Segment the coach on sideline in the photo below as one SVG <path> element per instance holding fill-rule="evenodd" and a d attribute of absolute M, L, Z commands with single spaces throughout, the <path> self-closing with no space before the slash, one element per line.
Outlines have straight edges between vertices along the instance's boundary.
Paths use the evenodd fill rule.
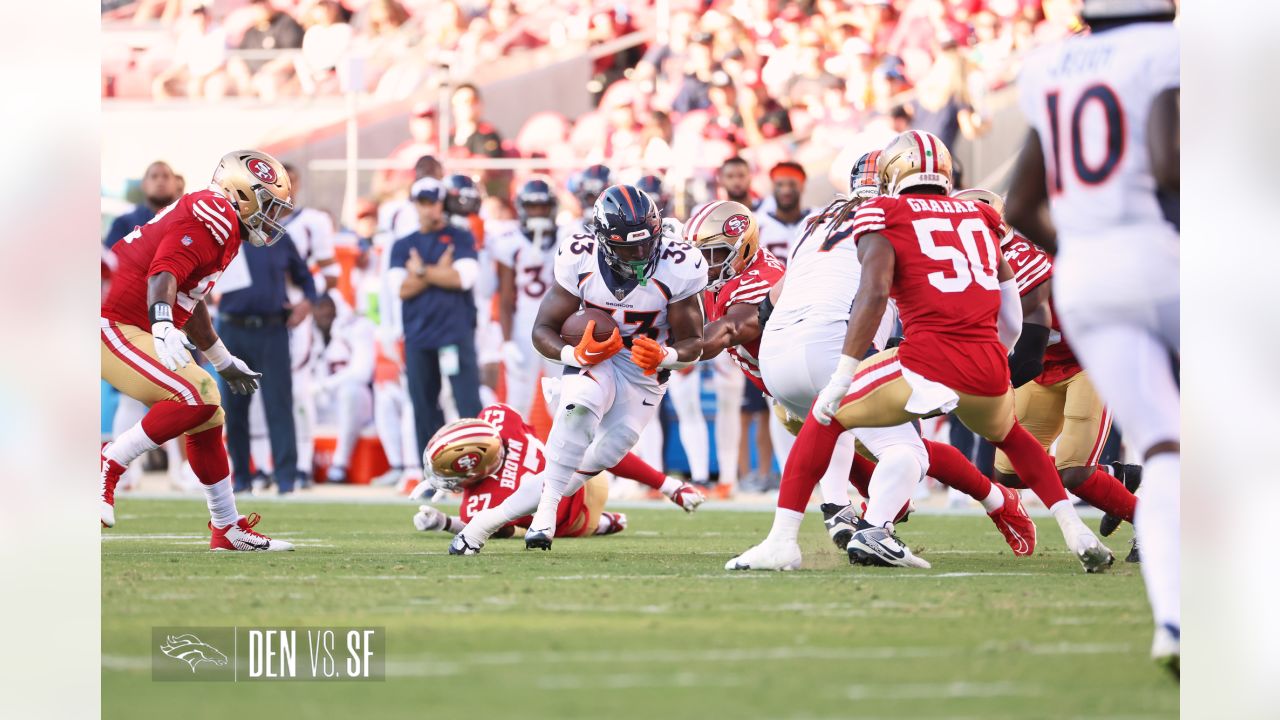
<path fill-rule="evenodd" d="M 246 242 L 224 275 L 223 282 L 238 288 L 223 293 L 218 305 L 218 331 L 228 350 L 262 374 L 260 385 L 274 467 L 273 478 L 281 495 L 292 493 L 297 475 L 297 450 L 293 410 L 292 370 L 288 330 L 309 316 L 316 294 L 313 277 L 289 235 L 285 234 L 275 244 L 259 247 Z M 249 411 L 251 396 L 231 393 L 220 378 L 228 447 L 233 469 L 233 484 L 236 492 L 250 490 Z M 305 299 L 289 307 L 286 292 L 286 279 L 302 290 Z M 246 267 L 233 270 L 242 259 Z"/>
<path fill-rule="evenodd" d="M 475 347 L 476 311 L 472 291 L 479 272 L 475 241 L 470 231 L 447 224 L 443 207 L 445 188 L 441 181 L 431 176 L 417 179 L 409 191 L 419 216 L 419 231 L 396 240 L 390 251 L 388 278 L 391 289 L 397 289 L 401 300 L 406 373 L 410 398 L 414 411 L 418 453 L 422 454 L 430 437 L 445 423 L 440 402 L 442 376 L 449 378 L 453 399 L 461 417 L 475 417 L 481 409 L 479 393 L 480 379 Z"/>

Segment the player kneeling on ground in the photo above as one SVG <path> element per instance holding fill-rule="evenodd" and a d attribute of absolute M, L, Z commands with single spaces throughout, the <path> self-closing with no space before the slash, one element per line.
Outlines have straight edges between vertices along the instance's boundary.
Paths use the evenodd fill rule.
<path fill-rule="evenodd" d="M 430 488 L 461 492 L 460 517 L 455 518 L 429 505 L 422 505 L 414 518 L 415 527 L 422 531 L 460 532 L 475 514 L 499 506 L 514 496 L 517 503 L 523 497 L 535 505 L 541 494 L 540 473 L 546 465 L 546 452 L 531 426 L 511 407 L 499 403 L 484 408 L 477 419 L 463 419 L 445 426 L 432 437 L 423 456 L 427 479 L 413 495 L 418 496 Z M 556 511 L 556 535 L 566 537 L 614 534 L 626 528 L 626 515 L 602 510 L 608 497 L 608 482 L 598 474 L 571 495 L 563 497 Z M 628 452 L 609 472 L 658 490 L 687 512 L 693 512 L 704 499 L 691 485 L 669 478 Z M 523 536 L 532 519 L 529 515 L 511 519 L 495 533 L 500 537 Z M 454 552 L 451 547 L 451 554 L 473 554 L 479 550 Z"/>

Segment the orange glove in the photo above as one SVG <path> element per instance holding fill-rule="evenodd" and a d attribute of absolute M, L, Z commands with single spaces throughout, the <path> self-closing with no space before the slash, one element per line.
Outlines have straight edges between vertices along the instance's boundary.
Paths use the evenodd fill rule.
<path fill-rule="evenodd" d="M 608 339 L 602 342 L 595 341 L 593 337 L 595 321 L 588 321 L 586 328 L 580 341 L 574 349 L 574 357 L 581 367 L 585 367 L 601 363 L 614 355 L 623 348 L 623 343 L 619 329 L 615 327 L 614 331 Z"/>
<path fill-rule="evenodd" d="M 635 364 L 644 369 L 644 375 L 653 375 L 667 355 L 662 346 L 649 337 L 641 335 L 634 338 L 631 350 L 631 359 Z"/>

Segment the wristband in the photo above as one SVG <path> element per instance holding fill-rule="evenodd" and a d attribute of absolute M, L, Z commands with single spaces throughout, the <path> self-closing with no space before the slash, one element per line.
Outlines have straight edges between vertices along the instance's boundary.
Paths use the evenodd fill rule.
<path fill-rule="evenodd" d="M 173 323 L 173 314 L 171 305 L 166 302 L 156 302 L 149 307 L 149 318 L 152 325 L 161 322 Z"/>
<path fill-rule="evenodd" d="M 677 351 L 672 347 L 664 345 L 660 347 L 663 351 L 664 355 L 658 366 L 659 368 L 677 370 L 681 370 L 693 364 L 693 362 L 680 362 Z"/>
<path fill-rule="evenodd" d="M 855 374 L 859 361 L 852 357 L 842 354 L 835 370 L 832 375 L 833 380 L 837 378 L 848 381 L 851 381 Z"/>
<path fill-rule="evenodd" d="M 566 345 L 561 348 L 559 360 L 553 359 L 553 362 L 558 362 L 563 365 L 577 367 L 581 367 L 575 353 L 575 347 L 570 345 Z"/>
<path fill-rule="evenodd" d="M 224 343 L 219 339 L 210 347 L 202 351 L 206 358 L 214 365 L 215 369 L 220 371 L 228 367 L 232 364 L 234 358 L 225 347 Z"/>

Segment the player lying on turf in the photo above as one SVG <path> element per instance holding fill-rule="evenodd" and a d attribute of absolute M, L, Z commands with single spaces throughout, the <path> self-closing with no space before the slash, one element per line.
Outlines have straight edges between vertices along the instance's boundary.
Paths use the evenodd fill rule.
<path fill-rule="evenodd" d="M 1011 379 L 1015 392 L 1015 413 L 1020 423 L 1048 450 L 1056 441 L 1055 464 L 1065 489 L 1106 513 L 1100 524 L 1100 535 L 1110 536 L 1123 520 L 1132 523 L 1137 503 L 1134 492 L 1141 482 L 1141 466 L 1115 463 L 1108 468 L 1097 464 L 1111 429 L 1111 415 L 1062 333 L 1052 299 L 1053 262 L 1043 251 L 1009 228 L 1002 236 L 1001 249 L 1015 276 L 1023 310 L 1022 332 L 1010 357 Z M 1003 216 L 1004 199 L 989 190 L 978 188 L 956 191 L 952 197 L 987 203 Z M 995 458 L 996 479 L 1012 487 L 1023 487 L 1004 451 L 997 451 Z M 1138 561 L 1136 545 L 1125 561 Z"/>
<path fill-rule="evenodd" d="M 704 303 L 711 321 L 704 330 L 704 356 L 718 354 L 726 345 L 739 344 L 730 348 L 748 378 L 770 396 L 789 419 L 788 429 L 795 433 L 821 387 L 837 365 L 848 313 L 858 287 L 860 269 L 854 248 L 839 241 L 847 235 L 855 205 L 877 194 L 876 153 L 865 154 L 855 165 L 851 178 L 852 198 L 838 200 L 811 220 L 784 275 L 758 259 L 739 269 L 737 256 L 753 244 L 750 231 L 740 239 L 728 238 L 720 226 L 744 209 L 725 215 L 725 203 L 714 203 L 694 215 L 685 233 L 715 268 L 728 255 L 730 280 L 718 284 L 714 275 Z M 1034 551 L 1035 529 L 1015 492 L 989 482 L 955 447 L 923 441 L 913 427 L 858 429 L 848 432 L 811 423 L 807 430 L 812 452 L 787 458 L 778 509 L 769 540 L 727 563 L 726 569 L 786 570 L 799 568 L 802 558 L 796 538 L 800 522 L 815 484 L 821 484 L 824 503 L 821 507 L 829 535 L 841 550 L 847 550 L 857 522 L 847 490 L 850 482 L 867 498 L 878 466 L 854 451 L 857 439 L 864 441 L 863 452 L 887 455 L 891 473 L 902 466 L 900 455 L 910 453 L 923 458 L 922 469 L 982 503 L 1016 555 L 1029 555 Z M 908 506 L 880 507 L 868 502 L 862 514 L 886 513 L 885 521 L 902 521 Z M 892 564 L 921 565 L 924 561 L 904 553 L 892 558 Z M 892 311 L 887 311 L 877 343 L 884 344 L 892 324 Z M 767 299 L 785 283 L 776 314 Z M 862 561 L 857 548 L 850 559 Z M 761 305 L 741 303 L 743 298 Z"/>
<path fill-rule="evenodd" d="M 109 528 L 115 525 L 114 492 L 121 475 L 134 459 L 180 435 L 185 435 L 190 465 L 203 486 L 210 514 L 211 550 L 293 550 L 291 543 L 270 539 L 254 530 L 259 515 L 240 516 L 233 497 L 228 458 L 222 437 L 223 414 L 220 394 L 212 377 L 193 360 L 192 351 L 199 347 L 234 393 L 254 393 L 259 375 L 227 351 L 214 328 L 204 300 L 246 239 L 256 246 L 273 245 L 285 232 L 280 223 L 292 210 L 291 185 L 282 163 L 264 153 L 244 149 L 223 156 L 208 187 L 185 195 L 132 232 L 113 247 L 118 263 L 107 298 L 102 303 L 100 325 L 102 378 L 122 393 L 149 406 L 142 420 L 101 449 L 101 524 Z"/>
<path fill-rule="evenodd" d="M 1021 306 L 1011 268 L 1000 254 L 995 236 L 1004 223 L 994 209 L 984 203 L 951 200 L 951 156 L 942 141 L 927 132 L 910 131 L 895 138 L 883 152 L 878 163 L 882 195 L 858 207 L 848 239 L 856 244 L 863 271 L 839 364 L 810 412 L 823 425 L 834 419 L 844 428 L 884 427 L 955 410 L 961 422 L 1006 452 L 1021 479 L 1037 494 L 1058 521 L 1067 544 L 1087 572 L 1099 572 L 1113 564 L 1113 555 L 1080 519 L 1061 484 L 1052 462 L 1037 440 L 1016 421 L 1007 355 L 1022 329 Z M 891 296 L 897 303 L 906 336 L 901 345 L 864 359 Z M 851 541 L 893 554 L 898 549 L 886 543 L 891 526 L 860 528 Z"/>
<path fill-rule="evenodd" d="M 477 419 L 463 419 L 446 425 L 432 437 L 423 456 L 427 479 L 414 494 L 415 498 L 428 488 L 461 492 L 460 516 L 455 518 L 429 505 L 421 506 L 413 521 L 418 530 L 457 533 L 478 513 L 497 506 L 519 493 L 535 504 L 541 493 L 540 473 L 546 465 L 545 449 L 530 425 L 510 406 L 496 403 L 483 409 Z M 574 493 L 562 498 L 556 514 L 556 535 L 563 537 L 613 534 L 626 528 L 626 515 L 602 511 L 608 496 L 608 482 L 599 474 Z M 705 498 L 692 486 L 664 475 L 629 452 L 609 472 L 657 490 L 687 512 L 693 513 Z M 522 537 L 532 518 L 526 515 L 508 522 L 495 533 L 500 537 Z"/>
<path fill-rule="evenodd" d="M 617 465 L 637 442 L 641 432 L 658 411 L 670 371 L 688 366 L 699 357 L 703 321 L 698 296 L 707 282 L 702 258 L 692 247 L 663 237 L 658 209 L 650 196 L 632 186 L 614 185 L 602 192 L 593 209 L 593 234 L 579 234 L 560 244 L 554 267 L 555 283 L 541 303 L 533 332 L 533 345 L 543 356 L 567 366 L 546 447 L 546 465 L 540 475 L 541 499 L 515 494 L 496 507 L 478 513 L 454 539 L 449 552 L 474 555 L 497 529 L 537 508 L 525 538 L 526 548 L 549 549 L 556 532 L 556 519 L 562 498 L 574 494 L 601 471 Z M 570 319 L 595 318 L 579 326 Z"/>

